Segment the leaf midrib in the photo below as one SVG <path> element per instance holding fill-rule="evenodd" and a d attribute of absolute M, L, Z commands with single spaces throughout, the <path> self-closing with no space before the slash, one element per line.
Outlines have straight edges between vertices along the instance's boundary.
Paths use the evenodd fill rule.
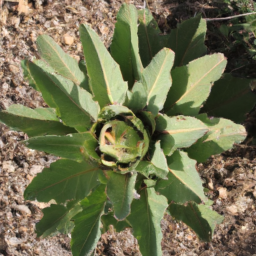
<path fill-rule="evenodd" d="M 162 77 L 162 73 L 165 66 L 165 64 L 168 58 L 168 52 L 169 54 L 168 50 L 165 50 L 165 59 L 162 64 L 157 76 L 154 83 L 153 84 L 148 94 L 147 101 L 147 106 L 149 103 L 150 98 L 151 100 L 150 96 L 155 88 L 158 81 L 160 77 L 161 75 Z"/>
<path fill-rule="evenodd" d="M 221 57 L 222 59 L 209 70 L 197 81 L 192 85 L 190 87 L 180 98 L 169 107 L 167 111 L 168 111 L 175 105 L 180 101 L 186 96 L 188 96 L 186 95 L 192 91 L 195 87 L 196 86 L 211 72 L 220 64 L 225 60 L 223 56 Z"/>
<path fill-rule="evenodd" d="M 236 135 L 246 136 L 248 134 L 245 132 L 238 132 L 236 133 L 232 133 L 224 134 L 217 136 L 218 138 L 227 137 L 233 136 Z M 212 139 L 207 139 L 202 142 L 204 143 L 209 141 L 213 141 L 218 139 L 216 138 Z"/>
<path fill-rule="evenodd" d="M 169 135 L 175 134 L 184 133 L 196 131 L 205 130 L 207 131 L 209 129 L 205 128 L 192 128 L 190 129 L 186 129 L 170 130 L 163 130 L 162 133 L 167 134 L 171 134 Z"/>
<path fill-rule="evenodd" d="M 63 93 L 76 107 L 88 117 L 91 119 L 92 117 L 94 120 L 94 117 L 89 114 L 90 113 L 86 111 L 81 105 L 74 101 L 74 100 L 70 95 L 63 87 L 59 86 L 58 85 L 52 78 L 51 75 L 50 75 L 46 72 L 42 70 L 55 86 L 55 87 Z M 76 85 L 74 84 L 74 86 L 78 86 Z M 59 106 L 56 107 L 59 108 Z M 56 79 L 58 79 L 57 77 Z M 60 81 L 59 83 L 61 83 Z M 37 82 L 36 84 L 38 84 Z M 79 88 L 78 89 L 79 91 Z"/>
<path fill-rule="evenodd" d="M 190 185 L 189 187 L 189 183 L 187 183 L 180 178 L 180 177 L 176 175 L 176 173 L 171 170 L 172 169 L 168 167 L 168 168 L 171 173 L 172 174 L 179 180 L 180 180 L 182 184 L 183 184 L 188 188 L 203 201 L 205 200 L 199 195 L 198 194 L 193 188 L 192 189 Z M 193 182 L 194 184 L 194 181 Z"/>
<path fill-rule="evenodd" d="M 81 254 L 82 249 L 83 251 L 84 246 L 88 239 L 94 228 L 98 222 L 101 214 L 100 214 L 102 211 L 105 204 L 104 202 L 102 206 L 101 209 L 102 207 L 101 211 L 96 219 L 89 232 L 83 244 L 82 245 L 81 250 L 80 248 L 79 254 Z M 96 211 L 95 209 L 95 213 L 97 211 L 98 213 L 98 209 Z"/>
<path fill-rule="evenodd" d="M 64 62 L 63 57 L 61 57 L 59 52 L 53 48 L 51 44 L 48 40 L 47 38 L 46 40 L 45 40 L 50 47 L 57 55 L 63 64 L 63 66 L 65 66 L 69 72 L 71 74 L 72 74 L 73 79 L 71 80 L 77 85 L 79 85 L 80 84 L 78 80 L 77 80 L 75 76 L 68 66 L 67 67 L 65 60 Z M 70 77 L 64 76 L 62 76 L 68 78 Z M 64 55 L 67 53 L 63 52 Z M 72 58 L 71 56 L 70 58 Z"/>
<path fill-rule="evenodd" d="M 39 190 L 37 190 L 37 195 L 40 191 L 41 192 L 52 187 L 57 185 L 61 183 L 69 180 L 82 175 L 84 174 L 98 170 L 100 168 L 95 168 L 91 169 L 84 171 L 78 173 L 65 178 L 61 180 L 50 185 Z"/>

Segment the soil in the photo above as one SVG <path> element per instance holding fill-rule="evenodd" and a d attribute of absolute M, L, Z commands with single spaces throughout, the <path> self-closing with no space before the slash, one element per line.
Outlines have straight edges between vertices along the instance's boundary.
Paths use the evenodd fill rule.
<path fill-rule="evenodd" d="M 115 0 L 58 0 L 36 0 L 27 2 L 26 0 L 0 0 L 0 109 L 3 110 L 12 104 L 21 104 L 33 108 L 46 106 L 39 93 L 29 87 L 23 79 L 20 62 L 23 58 L 32 59 L 37 57 L 37 48 L 35 42 L 38 35 L 47 34 L 60 44 L 64 50 L 78 60 L 83 56 L 78 30 L 79 24 L 87 22 L 96 30 L 108 48 L 111 41 L 116 14 L 122 2 Z M 162 222 L 163 239 L 162 246 L 164 255 L 239 256 L 256 255 L 256 211 L 255 207 L 256 193 L 256 147 L 244 145 L 236 145 L 233 149 L 211 158 L 205 163 L 197 166 L 205 187 L 208 188 L 208 195 L 214 202 L 213 209 L 225 217 L 224 222 L 217 227 L 211 243 L 203 243 L 199 241 L 194 233 L 184 224 L 177 222 L 166 214 Z M 53 156 L 25 148 L 20 142 L 28 137 L 22 132 L 11 131 L 5 126 L 0 123 L 0 255 L 41 255 L 62 256 L 71 255 L 70 246 L 70 237 L 61 235 L 44 239 L 35 237 L 35 225 L 42 217 L 41 209 L 49 205 L 32 201 L 24 201 L 23 196 L 24 190 L 36 174 L 56 160 Z M 162 30 L 166 32 L 176 26 L 177 22 L 200 11 L 204 14 L 213 7 L 203 2 L 188 1 L 181 4 L 174 1 L 165 2 L 159 1 L 148 1 L 149 6 L 154 13 Z M 119 233 L 111 230 L 102 235 L 94 255 L 140 255 L 138 245 L 130 230 Z M 140 1 L 135 1 L 136 8 L 143 8 L 144 3 Z M 185 6 L 187 11 L 181 8 Z"/>

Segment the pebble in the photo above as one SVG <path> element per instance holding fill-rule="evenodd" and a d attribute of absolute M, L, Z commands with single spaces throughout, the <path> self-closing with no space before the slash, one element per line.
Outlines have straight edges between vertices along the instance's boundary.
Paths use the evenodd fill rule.
<path fill-rule="evenodd" d="M 219 191 L 219 197 L 223 199 L 226 199 L 227 197 L 227 189 L 223 187 L 220 187 L 216 189 Z"/>
<path fill-rule="evenodd" d="M 237 215 L 238 214 L 238 210 L 236 206 L 237 205 L 230 205 L 232 206 L 227 206 L 226 209 L 229 214 L 233 215 Z"/>
<path fill-rule="evenodd" d="M 29 173 L 34 176 L 37 174 L 41 172 L 44 167 L 40 165 L 33 165 L 30 170 Z"/>
<path fill-rule="evenodd" d="M 23 214 L 24 213 L 30 215 L 31 215 L 31 212 L 29 208 L 25 205 L 13 205 L 10 207 L 22 213 Z"/>
<path fill-rule="evenodd" d="M 10 173 L 15 171 L 15 167 L 13 166 L 12 161 L 3 161 L 2 167 L 3 171 L 6 171 Z"/>
<path fill-rule="evenodd" d="M 11 237 L 10 239 L 6 239 L 8 244 L 14 246 L 16 246 L 25 242 L 27 240 L 21 239 L 16 238 L 18 237 Z"/>
<path fill-rule="evenodd" d="M 20 71 L 19 67 L 15 66 L 17 65 L 10 64 L 9 66 L 9 70 L 14 74 L 20 73 L 18 72 Z"/>
<path fill-rule="evenodd" d="M 74 38 L 68 34 L 66 34 L 63 36 L 64 42 L 66 45 L 72 45 L 74 42 Z"/>

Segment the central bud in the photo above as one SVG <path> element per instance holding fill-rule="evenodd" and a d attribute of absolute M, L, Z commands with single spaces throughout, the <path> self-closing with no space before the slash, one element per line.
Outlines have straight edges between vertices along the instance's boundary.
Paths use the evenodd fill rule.
<path fill-rule="evenodd" d="M 115 120 L 109 122 L 104 125 L 101 131 L 99 140 L 100 144 L 100 151 L 106 155 L 111 157 L 115 159 L 118 163 L 122 163 L 126 164 L 135 161 L 142 156 L 143 143 L 142 139 L 134 128 L 128 125 L 122 121 Z"/>
<path fill-rule="evenodd" d="M 99 135 L 99 148 L 101 155 L 101 161 L 103 165 L 116 169 L 124 173 L 131 171 L 137 166 L 140 161 L 145 155 L 148 150 L 149 140 L 147 132 L 144 128 L 143 123 L 128 108 L 121 106 L 112 105 L 104 108 L 100 114 L 98 121 L 102 124 Z"/>

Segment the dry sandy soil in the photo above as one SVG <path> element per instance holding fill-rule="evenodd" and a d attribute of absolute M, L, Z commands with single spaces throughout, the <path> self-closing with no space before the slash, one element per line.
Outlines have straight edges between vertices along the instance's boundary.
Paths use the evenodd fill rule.
<path fill-rule="evenodd" d="M 24 81 L 19 61 L 25 58 L 30 59 L 37 57 L 37 48 L 35 42 L 37 36 L 44 33 L 53 37 L 63 48 L 67 52 L 78 60 L 82 57 L 82 50 L 78 30 L 79 24 L 87 22 L 95 29 L 107 46 L 110 43 L 117 11 L 121 5 L 121 1 L 113 0 L 72 0 L 50 0 L 46 1 L 40 0 L 29 1 L 23 0 L 0 0 L 0 109 L 3 110 L 12 104 L 22 104 L 31 108 L 46 106 L 42 99 L 40 94 L 31 88 Z M 163 255 L 175 255 L 228 256 L 243 256 L 256 255 L 256 211 L 255 207 L 256 191 L 256 148 L 251 146 L 237 145 L 234 149 L 210 159 L 204 164 L 198 165 L 198 170 L 204 182 L 205 187 L 209 189 L 208 195 L 214 202 L 213 208 L 225 218 L 222 224 L 218 226 L 211 243 L 201 243 L 192 231 L 185 225 L 177 222 L 167 215 L 162 222 L 162 229 L 164 236 L 162 244 Z M 23 200 L 23 191 L 36 174 L 57 159 L 52 156 L 25 148 L 20 142 L 26 138 L 26 133 L 10 131 L 6 126 L 0 124 L 0 255 L 19 255 L 62 256 L 71 255 L 69 243 L 71 238 L 62 235 L 45 239 L 37 238 L 34 232 L 35 225 L 42 217 L 41 209 L 47 206 L 47 204 Z M 101 237 L 94 255 L 140 255 L 137 243 L 129 229 L 118 234 L 111 230 Z M 166 3 L 162 1 L 149 1 L 149 6 L 155 13 L 158 19 L 159 25 L 168 30 L 175 20 L 172 13 L 178 5 L 176 1 Z M 186 4 L 193 16 L 193 10 L 192 5 L 203 12 L 204 10 L 198 2 L 191 3 L 187 0 Z M 143 7 L 143 1 L 136 1 L 135 5 L 139 8 Z M 179 19 L 187 18 L 179 16 Z"/>

